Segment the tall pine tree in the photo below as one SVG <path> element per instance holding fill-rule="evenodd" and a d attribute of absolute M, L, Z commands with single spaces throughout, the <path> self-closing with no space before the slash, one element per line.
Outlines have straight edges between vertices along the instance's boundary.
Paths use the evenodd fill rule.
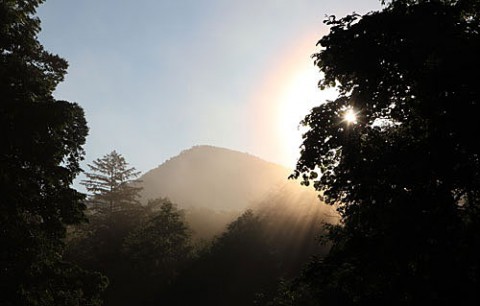
<path fill-rule="evenodd" d="M 117 209 L 121 209 L 135 204 L 139 204 L 138 197 L 142 187 L 135 186 L 141 181 L 136 179 L 140 173 L 134 167 L 130 167 L 123 156 L 115 151 L 93 161 L 93 163 L 88 165 L 91 171 L 86 173 L 87 179 L 81 182 L 92 195 L 90 199 L 94 204 L 98 204 L 104 207 L 108 207 L 110 211 Z"/>

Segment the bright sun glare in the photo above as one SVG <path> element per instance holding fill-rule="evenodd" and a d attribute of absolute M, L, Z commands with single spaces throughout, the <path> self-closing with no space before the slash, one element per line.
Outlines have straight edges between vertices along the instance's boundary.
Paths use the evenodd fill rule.
<path fill-rule="evenodd" d="M 334 99 L 337 95 L 336 89 L 330 89 L 322 91 L 316 86 L 321 76 L 314 68 L 309 65 L 301 68 L 292 75 L 281 94 L 279 100 L 280 104 L 278 121 L 279 127 L 279 135 L 281 135 L 285 157 L 290 161 L 289 164 L 294 165 L 299 155 L 299 147 L 302 141 L 301 136 L 305 129 L 298 126 L 300 122 L 309 112 L 312 108 L 319 105 L 327 100 Z"/>
<path fill-rule="evenodd" d="M 353 124 L 357 123 L 357 113 L 351 108 L 350 107 L 343 115 L 343 119 L 349 124 Z"/>

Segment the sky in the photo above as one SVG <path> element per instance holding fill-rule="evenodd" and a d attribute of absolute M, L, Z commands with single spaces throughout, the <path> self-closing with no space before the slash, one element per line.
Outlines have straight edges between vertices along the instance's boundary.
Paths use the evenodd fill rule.
<path fill-rule="evenodd" d="M 46 49 L 66 59 L 69 63 L 68 75 L 55 92 L 55 98 L 76 102 L 84 108 L 90 130 L 85 147 L 87 155 L 82 167 L 87 170 L 86 164 L 114 150 L 122 154 L 131 165 L 144 172 L 154 168 L 184 150 L 196 145 L 212 145 L 249 153 L 269 161 L 293 168 L 299 153 L 301 138 L 298 123 L 312 107 L 335 97 L 335 90 L 320 91 L 316 86 L 320 76 L 310 56 L 319 50 L 315 45 L 329 31 L 322 21 L 329 15 L 343 16 L 353 12 L 361 14 L 382 8 L 379 0 L 137 0 L 48 0 L 37 10 L 43 26 L 39 38 Z"/>

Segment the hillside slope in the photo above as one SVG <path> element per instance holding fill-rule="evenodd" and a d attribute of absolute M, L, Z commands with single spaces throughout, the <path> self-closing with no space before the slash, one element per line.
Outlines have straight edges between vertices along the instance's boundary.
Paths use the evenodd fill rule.
<path fill-rule="evenodd" d="M 149 199 L 159 197 L 167 197 L 183 208 L 205 208 L 220 211 L 242 211 L 250 205 L 260 200 L 273 189 L 285 183 L 291 170 L 276 164 L 268 162 L 248 154 L 226 149 L 210 146 L 196 146 L 170 159 L 158 167 L 146 173 L 140 178 L 143 182 L 144 189 L 141 194 L 143 203 Z"/>

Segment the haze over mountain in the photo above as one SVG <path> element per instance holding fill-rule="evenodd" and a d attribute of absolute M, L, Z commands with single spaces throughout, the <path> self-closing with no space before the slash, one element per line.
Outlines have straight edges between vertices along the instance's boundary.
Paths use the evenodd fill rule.
<path fill-rule="evenodd" d="M 147 172 L 140 178 L 143 182 L 142 201 L 159 197 L 167 197 L 183 208 L 206 208 L 219 211 L 242 211 L 252 204 L 259 201 L 275 188 L 287 183 L 291 170 L 279 165 L 265 161 L 246 153 L 210 146 L 195 146 L 168 160 L 156 168 Z"/>
<path fill-rule="evenodd" d="M 264 218 L 278 220 L 271 225 L 279 230 L 273 231 L 282 235 L 297 235 L 305 231 L 319 230 L 324 221 L 333 221 L 336 215 L 333 208 L 322 204 L 319 200 L 315 190 L 300 185 L 298 181 L 287 180 L 291 170 L 284 167 L 261 159 L 246 153 L 210 146 L 195 146 L 168 160 L 158 167 L 144 174 L 141 178 L 144 189 L 141 194 L 143 202 L 157 197 L 167 197 L 180 207 L 185 209 L 186 219 L 194 233 L 194 237 L 208 240 L 223 231 L 226 225 L 234 220 L 247 209 L 252 209 Z M 311 235 L 305 236 L 311 239 Z M 289 227 L 284 225 L 290 223 Z"/>

